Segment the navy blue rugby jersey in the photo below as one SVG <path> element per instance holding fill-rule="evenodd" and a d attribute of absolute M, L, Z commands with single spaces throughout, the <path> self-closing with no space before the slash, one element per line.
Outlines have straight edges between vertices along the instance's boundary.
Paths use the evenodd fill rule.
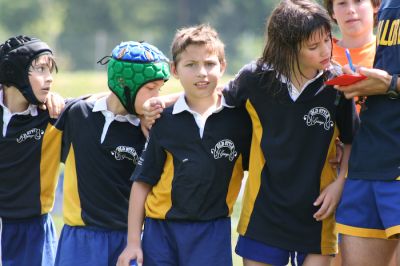
<path fill-rule="evenodd" d="M 21 219 L 34 217 L 50 212 L 54 204 L 55 190 L 57 183 L 58 173 L 60 161 L 61 139 L 61 132 L 53 126 L 54 120 L 50 119 L 48 112 L 38 109 L 38 116 L 24 115 L 14 115 L 9 122 L 5 136 L 0 132 L 0 217 L 7 219 Z M 0 105 L 0 117 L 3 118 L 3 109 Z M 0 119 L 1 130 L 3 128 L 3 119 Z"/>
<path fill-rule="evenodd" d="M 249 175 L 243 200 L 243 206 L 238 228 L 240 234 L 270 245 L 289 250 L 295 250 L 307 253 L 326 254 L 335 254 L 337 249 L 336 238 L 334 231 L 335 222 L 333 215 L 321 222 L 314 221 L 313 214 L 319 209 L 313 203 L 323 189 L 337 178 L 336 170 L 330 166 L 327 159 L 335 157 L 336 149 L 335 140 L 338 136 L 344 143 L 351 143 L 358 120 L 353 101 L 347 100 L 331 87 L 323 84 L 330 74 L 326 72 L 307 86 L 296 101 L 291 100 L 286 83 L 281 82 L 274 71 L 253 63 L 244 67 L 235 79 L 228 84 L 224 91 L 227 103 L 239 106 L 245 106 L 252 120 L 253 130 L 249 167 Z"/>
<path fill-rule="evenodd" d="M 400 99 L 393 100 L 384 95 L 367 96 L 366 109 L 360 115 L 362 123 L 353 144 L 352 152 L 350 157 L 348 178 L 378 180 L 389 180 L 400 179 Z M 379 18 L 377 40 L 377 48 L 375 57 L 374 68 L 382 69 L 393 75 L 395 74 L 400 75 L 400 33 L 399 29 L 400 17 L 400 1 L 395 1 L 383 0 L 378 14 Z"/>
<path fill-rule="evenodd" d="M 172 114 L 173 106 L 164 110 L 161 117 L 152 128 L 149 141 L 140 161 L 132 177 L 136 181 L 144 182 L 153 186 L 146 200 L 145 207 L 147 217 L 158 219 L 190 221 L 207 221 L 230 216 L 240 188 L 244 170 L 248 168 L 248 154 L 251 136 L 251 126 L 249 116 L 243 108 L 231 108 L 225 107 L 221 110 L 212 114 L 207 118 L 202 139 L 199 133 L 199 129 L 192 114 L 188 111 Z"/>
<path fill-rule="evenodd" d="M 109 127 L 103 143 L 101 143 L 101 139 L 105 118 L 101 112 L 93 112 L 94 102 L 79 101 L 66 110 L 55 126 L 63 131 L 62 160 L 65 164 L 63 213 L 65 223 L 71 226 L 94 226 L 114 230 L 126 230 L 127 226 L 128 205 L 131 186 L 130 176 L 134 170 L 145 143 L 145 138 L 139 126 L 135 126 L 127 122 L 119 122 L 114 120 Z"/>

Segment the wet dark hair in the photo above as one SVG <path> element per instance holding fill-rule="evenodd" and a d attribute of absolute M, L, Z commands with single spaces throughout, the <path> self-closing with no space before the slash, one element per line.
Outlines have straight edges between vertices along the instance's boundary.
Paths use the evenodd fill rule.
<path fill-rule="evenodd" d="M 266 64 L 274 69 L 280 79 L 282 75 L 290 79 L 291 75 L 296 68 L 300 70 L 298 56 L 303 43 L 311 38 L 314 33 L 320 31 L 320 34 L 328 33 L 331 37 L 331 20 L 326 10 L 321 6 L 315 2 L 310 0 L 283 0 L 273 11 L 267 23 L 266 30 L 266 44 L 264 48 L 263 55 L 258 59 L 257 64 L 261 67 Z"/>

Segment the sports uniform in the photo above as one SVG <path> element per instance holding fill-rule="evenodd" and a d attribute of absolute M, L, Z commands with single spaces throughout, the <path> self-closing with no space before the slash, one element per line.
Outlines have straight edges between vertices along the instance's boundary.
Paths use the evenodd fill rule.
<path fill-rule="evenodd" d="M 203 128 L 197 121 L 200 115 L 190 109 L 182 95 L 173 106 L 165 109 L 161 117 L 152 128 L 149 141 L 140 161 L 132 177 L 135 182 L 143 182 L 152 186 L 151 191 L 147 197 L 145 205 L 146 218 L 144 228 L 142 245 L 145 265 L 159 265 L 162 261 L 182 265 L 231 265 L 230 215 L 239 191 L 243 174 L 243 170 L 247 170 L 251 130 L 249 117 L 243 108 L 233 108 L 225 104 L 223 98 L 221 106 L 215 109 L 207 119 Z"/>
<path fill-rule="evenodd" d="M 306 83 L 300 95 L 294 96 L 295 91 L 284 77 L 278 79 L 275 70 L 265 65 L 259 66 L 254 62 L 243 68 L 235 79 L 228 84 L 224 91 L 228 103 L 237 106 L 245 106 L 252 120 L 253 132 L 249 166 L 249 175 L 243 200 L 243 205 L 238 230 L 241 238 L 256 241 L 267 246 L 279 248 L 283 250 L 327 255 L 337 253 L 337 248 L 334 219 L 333 215 L 321 221 L 317 221 L 312 217 L 319 207 L 312 205 L 322 190 L 335 180 L 337 173 L 328 163 L 328 158 L 335 156 L 335 140 L 338 136 L 344 143 L 351 143 L 357 119 L 352 101 L 346 100 L 333 88 L 325 86 L 323 82 L 331 76 L 330 72 L 321 72 L 313 79 Z"/>
<path fill-rule="evenodd" d="M 342 200 L 339 205 L 337 213 L 338 229 L 340 233 L 361 237 L 369 237 L 386 239 L 394 237 L 400 233 L 400 211 L 399 207 L 400 197 L 398 192 L 400 188 L 400 122 L 398 118 L 400 114 L 400 108 L 399 99 L 390 99 L 384 95 L 368 96 L 366 103 L 367 110 L 361 114 L 361 126 L 354 141 L 349 163 L 349 171 L 343 193 Z M 398 75 L 400 71 L 399 57 L 400 53 L 399 43 L 393 32 L 398 30 L 398 22 L 400 18 L 400 4 L 396 1 L 382 1 L 378 15 L 379 21 L 378 25 L 377 46 L 374 68 L 382 69 L 393 75 Z"/>
<path fill-rule="evenodd" d="M 128 207 L 131 184 L 130 177 L 136 166 L 145 143 L 146 139 L 141 130 L 139 118 L 135 114 L 134 105 L 137 92 L 145 83 L 155 80 L 162 79 L 167 80 L 169 76 L 168 64 L 164 55 L 154 47 L 146 43 L 130 42 L 123 42 L 114 49 L 108 65 L 108 81 L 110 89 L 129 113 L 125 115 L 113 114 L 107 107 L 107 98 L 102 98 L 94 102 L 79 101 L 65 110 L 55 126 L 63 131 L 62 160 L 65 164 L 63 213 L 65 224 L 59 242 L 56 260 L 56 265 L 115 265 L 119 256 L 126 244 Z"/>
<path fill-rule="evenodd" d="M 48 112 L 39 109 L 35 105 L 39 103 L 32 90 L 28 75 L 28 71 L 34 59 L 43 54 L 52 54 L 51 49 L 43 42 L 38 39 L 25 36 L 19 36 L 8 39 L 5 43 L 0 45 L 0 83 L 9 86 L 13 86 L 19 90 L 29 103 L 28 107 L 24 112 L 13 113 L 4 105 L 4 92 L 0 87 L 0 151 L 0 181 L 1 185 L 0 194 L 0 214 L 2 225 L 1 245 L 2 265 L 54 265 L 57 242 L 55 230 L 51 216 L 48 214 L 53 208 L 59 166 L 61 145 L 61 132 L 53 126 L 54 120 L 50 118 Z"/>

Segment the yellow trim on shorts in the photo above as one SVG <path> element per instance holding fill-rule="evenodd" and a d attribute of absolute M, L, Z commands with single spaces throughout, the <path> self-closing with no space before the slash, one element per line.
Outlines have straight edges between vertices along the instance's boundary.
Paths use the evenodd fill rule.
<path fill-rule="evenodd" d="M 389 239 L 399 239 L 400 231 L 400 225 L 396 225 L 398 226 L 394 226 L 386 229 L 385 232 L 386 230 L 386 234 L 388 238 Z"/>
<path fill-rule="evenodd" d="M 385 230 L 379 229 L 374 229 L 355 227 L 346 225 L 338 223 L 337 222 L 336 227 L 338 232 L 342 234 L 347 235 L 359 237 L 377 238 L 382 239 L 388 239 Z M 399 231 L 400 227 L 396 229 Z"/>

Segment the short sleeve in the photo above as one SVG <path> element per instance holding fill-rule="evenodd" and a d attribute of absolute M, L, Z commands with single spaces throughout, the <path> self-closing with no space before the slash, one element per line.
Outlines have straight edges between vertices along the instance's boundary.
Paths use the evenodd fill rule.
<path fill-rule="evenodd" d="M 251 76 L 254 72 L 256 68 L 255 62 L 250 64 L 245 65 L 238 73 L 235 78 L 225 85 L 223 92 L 225 99 L 227 104 L 236 107 L 243 106 L 247 100 L 249 96 L 249 91 L 251 87 Z"/>
<path fill-rule="evenodd" d="M 157 133 L 158 129 L 157 124 L 151 129 L 149 138 L 142 153 L 134 172 L 131 177 L 131 181 L 138 181 L 146 183 L 153 186 L 158 182 L 162 174 L 166 158 L 166 154 L 164 150 L 161 146 L 158 140 Z"/>
<path fill-rule="evenodd" d="M 339 132 L 339 138 L 343 143 L 347 144 L 351 144 L 353 140 L 355 134 L 359 127 L 360 122 L 355 106 L 354 99 L 346 99 L 342 94 L 339 102 L 336 120 L 338 126 Z"/>

